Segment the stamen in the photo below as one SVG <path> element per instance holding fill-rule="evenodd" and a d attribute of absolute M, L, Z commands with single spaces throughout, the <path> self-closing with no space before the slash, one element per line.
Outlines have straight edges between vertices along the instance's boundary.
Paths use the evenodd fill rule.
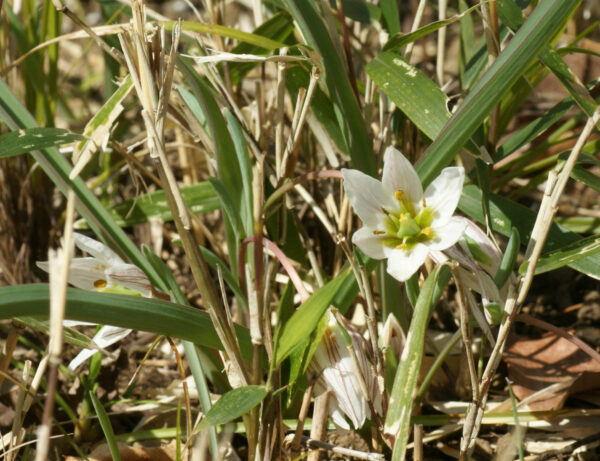
<path fill-rule="evenodd" d="M 397 201 L 401 202 L 404 198 L 405 195 L 403 190 L 399 189 L 395 191 L 395 197 Z"/>
<path fill-rule="evenodd" d="M 424 197 L 422 197 L 421 200 L 421 204 L 424 209 L 426 206 L 426 202 Z"/>
<path fill-rule="evenodd" d="M 426 227 L 421 230 L 421 234 L 427 237 L 430 237 L 433 233 L 431 227 Z"/>
<path fill-rule="evenodd" d="M 93 286 L 98 289 L 103 288 L 107 286 L 107 281 L 102 279 L 101 279 L 94 281 Z"/>
<path fill-rule="evenodd" d="M 386 232 L 381 230 L 373 230 L 373 234 L 375 235 L 379 235 L 386 234 Z"/>
<path fill-rule="evenodd" d="M 397 245 L 396 244 L 395 249 L 405 249 L 407 245 L 404 243 L 402 243 Z"/>

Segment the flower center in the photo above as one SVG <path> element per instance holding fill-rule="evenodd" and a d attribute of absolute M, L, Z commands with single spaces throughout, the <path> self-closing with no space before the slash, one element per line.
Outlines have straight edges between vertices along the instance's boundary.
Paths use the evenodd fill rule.
<path fill-rule="evenodd" d="M 435 233 L 430 227 L 434 217 L 434 211 L 431 207 L 427 207 L 424 199 L 422 199 L 422 205 L 421 209 L 417 211 L 412 203 L 402 190 L 395 191 L 395 198 L 400 204 L 400 212 L 382 209 L 387 216 L 385 230 L 377 230 L 373 232 L 380 237 L 381 241 L 385 246 L 401 249 L 409 250 L 419 243 L 424 243 L 435 238 Z"/>

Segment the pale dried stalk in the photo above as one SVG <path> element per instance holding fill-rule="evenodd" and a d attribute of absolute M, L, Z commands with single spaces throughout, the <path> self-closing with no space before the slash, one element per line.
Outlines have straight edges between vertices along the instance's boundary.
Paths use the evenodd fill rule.
<path fill-rule="evenodd" d="M 518 279 L 515 285 L 511 285 L 505 307 L 506 316 L 499 330 L 496 345 L 493 349 L 480 382 L 480 399 L 471 403 L 470 408 L 463 429 L 463 434 L 461 442 L 461 459 L 469 458 L 475 444 L 475 440 L 480 428 L 487 400 L 490 384 L 500 362 L 510 328 L 530 288 L 538 261 L 547 238 L 553 219 L 558 207 L 558 201 L 583 148 L 594 127 L 600 118 L 600 107 L 598 107 L 592 116 L 587 121 L 577 141 L 564 165 L 558 165 L 549 176 L 546 190 L 532 231 L 530 240 L 524 258 L 529 261 L 526 273 L 523 277 Z"/>
<path fill-rule="evenodd" d="M 324 439 L 326 433 L 329 408 L 328 406 L 331 390 L 327 390 L 315 398 L 313 410 L 312 426 L 311 429 L 310 438 L 317 441 Z M 319 449 L 310 451 L 308 457 L 308 461 L 319 461 L 321 457 L 321 451 Z"/>
<path fill-rule="evenodd" d="M 444 71 L 445 57 L 446 35 L 446 27 L 442 27 L 438 32 L 436 64 L 436 73 L 439 87 L 443 87 L 444 83 Z M 439 15 L 438 19 L 441 21 L 446 19 L 447 0 L 438 0 Z"/>
<path fill-rule="evenodd" d="M 471 330 L 469 323 L 469 310 L 466 304 L 465 294 L 458 270 L 458 263 L 454 263 L 450 265 L 457 291 L 457 298 L 460 314 L 460 325 L 463 343 L 464 344 L 472 392 L 472 400 L 477 401 L 479 397 L 479 389 L 477 369 L 473 355 L 472 349 Z"/>
<path fill-rule="evenodd" d="M 18 320 L 13 320 L 9 332 L 8 336 L 5 341 L 0 360 L 0 388 L 3 383 L 15 349 L 18 342 L 18 338 L 24 329 L 24 325 L 17 321 Z"/>
<path fill-rule="evenodd" d="M 309 448 L 326 450 L 343 457 L 370 461 L 385 461 L 385 456 L 379 453 L 363 452 L 357 450 L 341 447 L 317 440 L 307 436 L 302 436 L 301 441 Z M 286 436 L 285 444 L 289 441 L 290 436 Z"/>
<path fill-rule="evenodd" d="M 24 416 L 24 404 L 27 394 L 27 390 L 30 380 L 31 360 L 26 360 L 24 366 L 22 374 L 22 387 L 20 387 L 14 412 L 13 422 L 11 430 L 12 437 L 10 443 L 10 448 L 14 448 L 18 446 L 24 437 L 24 430 L 22 430 L 22 424 Z M 15 450 L 6 457 L 7 461 L 12 461 L 16 456 L 19 450 Z"/>
<path fill-rule="evenodd" d="M 276 165 L 275 169 L 278 179 L 282 170 L 281 166 L 283 157 L 283 143 L 284 121 L 285 97 L 286 88 L 285 87 L 285 72 L 286 66 L 285 62 L 277 62 L 277 69 L 276 100 L 275 129 L 275 155 Z M 288 50 L 287 48 L 283 48 L 280 53 L 285 56 Z"/>
<path fill-rule="evenodd" d="M 63 324 L 66 302 L 66 296 L 70 262 L 74 252 L 73 227 L 75 212 L 75 195 L 72 189 L 68 189 L 65 222 L 63 236 L 62 249 L 57 251 L 49 250 L 50 275 L 49 279 L 50 293 L 50 317 L 49 362 L 50 366 L 48 380 L 47 391 L 41 425 L 37 429 L 38 438 L 36 456 L 35 461 L 45 461 L 48 454 L 51 426 L 58 375 L 58 368 L 62 361 L 63 331 Z"/>
<path fill-rule="evenodd" d="M 425 0 L 420 0 L 416 11 L 411 29 L 411 33 L 416 31 L 420 27 L 421 21 L 423 17 L 424 11 L 427 1 Z M 409 63 L 411 58 L 415 42 L 410 42 L 406 47 L 404 55 L 404 59 Z"/>
<path fill-rule="evenodd" d="M 239 348 L 235 342 L 235 331 L 229 325 L 223 306 L 219 301 L 217 291 L 207 266 L 189 230 L 190 226 L 189 216 L 166 155 L 164 143 L 164 124 L 173 76 L 175 55 L 179 34 L 180 22 L 175 26 L 169 64 L 166 68 L 163 60 L 157 64 L 164 76 L 160 86 L 159 98 L 155 97 L 157 86 L 150 68 L 145 48 L 148 43 L 144 30 L 144 11 L 140 0 L 135 0 L 133 4 L 134 18 L 132 22 L 132 32 L 126 37 L 123 33 L 119 36 L 135 87 L 143 107 L 142 113 L 147 131 L 150 154 L 154 161 L 178 232 L 185 252 L 188 257 L 193 278 L 204 301 L 212 322 L 227 354 L 237 372 L 242 385 L 248 385 L 248 379 Z M 133 55 L 137 56 L 138 60 L 134 62 Z"/>
<path fill-rule="evenodd" d="M 309 411 L 314 383 L 311 383 L 306 390 L 303 396 L 303 399 L 299 415 L 298 416 L 296 429 L 293 436 L 290 444 L 291 456 L 292 459 L 296 459 L 299 454 L 302 439 L 302 435 L 305 421 Z"/>

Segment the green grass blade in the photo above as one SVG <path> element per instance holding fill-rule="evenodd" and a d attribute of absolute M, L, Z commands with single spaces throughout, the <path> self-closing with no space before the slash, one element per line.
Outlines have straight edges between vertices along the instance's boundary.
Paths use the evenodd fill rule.
<path fill-rule="evenodd" d="M 91 292 L 68 287 L 65 319 L 78 320 L 107 325 L 113 325 L 131 329 L 145 331 L 190 341 L 214 349 L 222 349 L 221 343 L 215 331 L 208 314 L 196 309 L 160 300 L 131 296 Z M 49 310 L 49 290 L 47 284 L 31 284 L 25 285 L 5 287 L 0 288 L 0 320 L 23 316 L 40 317 L 47 318 Z M 253 353 L 248 330 L 238 326 L 236 330 L 242 353 L 246 359 L 250 359 Z"/>
<path fill-rule="evenodd" d="M 40 150 L 52 147 L 57 147 L 72 142 L 86 140 L 86 137 L 69 131 L 69 130 L 57 128 L 45 128 L 35 127 L 37 128 L 22 129 L 13 131 L 0 136 L 0 158 L 5 158 L 19 155 L 36 150 Z"/>
<path fill-rule="evenodd" d="M 206 414 L 196 429 L 200 430 L 220 424 L 224 424 L 233 420 L 245 414 L 261 402 L 267 394 L 267 390 L 264 386 L 253 385 L 237 388 L 232 390 L 223 395 Z"/>
<path fill-rule="evenodd" d="M 558 249 L 550 253 L 541 256 L 539 259 L 535 269 L 535 275 L 545 273 L 573 263 L 584 258 L 594 255 L 600 252 L 600 236 L 596 235 L 581 239 Z M 524 262 L 519 269 L 519 273 L 523 274 L 527 271 L 528 262 Z"/>
<path fill-rule="evenodd" d="M 450 18 L 432 22 L 410 33 L 404 34 L 400 32 L 392 36 L 384 46 L 382 51 L 391 51 L 402 47 L 434 32 L 453 23 L 462 19 L 476 9 L 480 8 L 479 3 L 463 12 Z"/>
<path fill-rule="evenodd" d="M 69 177 L 71 167 L 66 159 L 54 148 L 47 148 L 40 151 L 32 151 L 32 156 L 61 192 L 65 195 L 70 187 L 74 190 L 77 200 L 76 207 L 81 216 L 87 221 L 101 239 L 107 242 L 116 250 L 127 255 L 131 261 L 145 272 L 156 287 L 164 288 L 161 279 L 139 250 L 115 222 L 110 215 L 81 179 L 76 178 L 72 181 Z M 4 82 L 0 79 L 0 116 L 12 130 L 36 128 L 37 124 L 31 115 L 21 104 Z"/>
<path fill-rule="evenodd" d="M 353 168 L 358 169 L 368 174 L 376 175 L 376 166 L 372 148 L 372 143 L 359 106 L 352 89 L 351 83 L 341 57 L 338 53 L 323 21 L 321 13 L 317 8 L 317 3 L 304 0 L 284 0 L 284 4 L 297 22 L 309 46 L 315 49 L 323 57 L 324 75 L 324 80 L 333 103 L 338 122 L 344 133 L 346 142 L 349 147 Z"/>
<path fill-rule="evenodd" d="M 303 303 L 281 329 L 279 336 L 276 339 L 277 347 L 276 345 L 277 354 L 275 360 L 276 366 L 279 366 L 284 359 L 298 346 L 306 340 L 317 326 L 319 321 L 333 301 L 336 295 L 350 274 L 349 268 L 347 270 L 325 285 L 317 290 L 307 301 Z"/>
<path fill-rule="evenodd" d="M 385 432 L 395 437 L 395 441 L 392 460 L 397 461 L 404 460 L 411 427 L 410 417 L 414 400 L 413 397 L 417 389 L 419 373 L 424 352 L 425 338 L 428 323 L 435 306 L 450 278 L 450 270 L 445 266 L 436 266 L 426 280 L 417 301 L 399 366 L 395 376 L 393 388 L 390 397 L 390 403 L 385 422 Z"/>
<path fill-rule="evenodd" d="M 117 441 L 109 418 L 102 404 L 93 390 L 89 390 L 89 395 L 103 432 L 113 461 L 121 461 L 121 459 Z"/>
<path fill-rule="evenodd" d="M 426 152 L 422 160 L 416 168 L 424 184 L 429 184 L 452 159 L 511 87 L 523 74 L 527 68 L 540 52 L 561 29 L 565 20 L 579 4 L 581 0 L 547 0 L 539 3 L 510 42 L 476 84 Z"/>
<path fill-rule="evenodd" d="M 527 244 L 537 214 L 524 206 L 502 197 L 494 194 L 490 194 L 490 209 L 492 230 L 509 237 L 513 226 L 517 228 L 522 239 L 522 244 Z M 481 207 L 481 192 L 475 185 L 464 186 L 463 194 L 459 203 L 459 209 L 471 218 L 483 224 L 485 223 Z M 553 223 L 544 248 L 547 252 L 554 251 L 564 246 L 581 240 L 580 236 Z M 594 254 L 567 264 L 572 268 L 593 278 L 600 279 L 600 255 Z"/>
<path fill-rule="evenodd" d="M 146 223 L 151 218 L 159 218 L 164 221 L 172 221 L 173 218 L 163 190 L 159 190 L 148 194 L 144 194 L 134 199 L 126 200 L 108 209 L 113 219 L 118 226 L 125 227 Z M 201 214 L 210 212 L 220 208 L 220 202 L 209 182 L 201 182 L 196 184 L 181 187 L 180 189 L 185 203 L 193 214 Z M 76 227 L 81 228 L 87 227 L 85 222 L 78 222 Z"/>

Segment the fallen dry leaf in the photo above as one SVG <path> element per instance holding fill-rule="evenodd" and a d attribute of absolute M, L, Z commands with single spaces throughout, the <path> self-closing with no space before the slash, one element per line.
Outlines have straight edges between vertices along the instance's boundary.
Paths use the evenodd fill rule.
<path fill-rule="evenodd" d="M 591 358 L 571 342 L 564 338 L 551 333 L 539 339 L 534 340 L 521 337 L 513 340 L 504 355 L 503 359 L 508 367 L 509 377 L 513 383 L 513 391 L 516 397 L 521 400 L 532 394 L 553 384 L 566 381 L 575 378 L 573 384 L 564 390 L 550 395 L 541 400 L 530 403 L 530 409 L 541 411 L 560 409 L 569 395 L 600 388 L 600 364 Z"/>
<path fill-rule="evenodd" d="M 120 456 L 122 461 L 172 461 L 176 459 L 176 451 L 174 441 L 168 445 L 161 447 L 146 447 L 138 444 L 131 446 L 121 443 L 118 444 Z M 107 444 L 102 444 L 95 448 L 88 457 L 88 461 L 112 461 L 113 459 L 111 455 Z M 82 458 L 67 456 L 64 461 L 82 461 Z"/>

